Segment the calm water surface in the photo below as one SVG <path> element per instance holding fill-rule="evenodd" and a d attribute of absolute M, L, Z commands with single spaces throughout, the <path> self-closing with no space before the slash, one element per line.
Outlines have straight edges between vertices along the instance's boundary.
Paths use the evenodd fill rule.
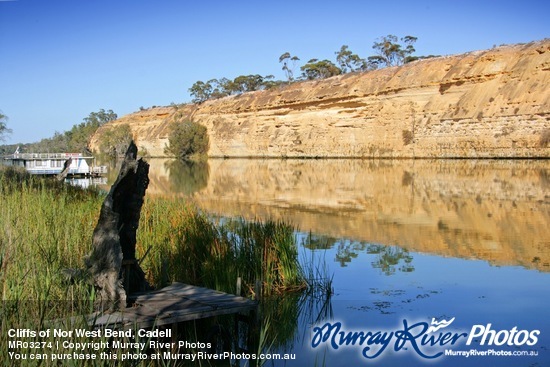
<path fill-rule="evenodd" d="M 431 161 L 417 160 L 382 161 L 346 160 L 211 160 L 206 163 L 189 165 L 167 160 L 151 159 L 149 195 L 179 195 L 191 197 L 202 210 L 215 215 L 253 219 L 281 219 L 298 226 L 297 236 L 304 259 L 316 256 L 324 259 L 333 278 L 334 294 L 329 303 L 305 301 L 300 310 L 293 310 L 292 327 L 275 322 L 273 327 L 288 335 L 273 348 L 278 351 L 296 354 L 298 361 L 289 361 L 286 365 L 314 365 L 339 366 L 362 365 L 521 366 L 550 366 L 550 231 L 550 162 L 538 160 L 450 160 Z M 451 325 L 434 333 L 470 333 L 473 326 L 491 324 L 491 330 L 540 330 L 533 346 L 480 345 L 482 337 L 476 337 L 468 347 L 465 337 L 451 345 L 433 347 L 421 346 L 420 351 L 430 356 L 448 349 L 458 350 L 536 351 L 538 356 L 496 357 L 440 357 L 430 361 L 419 356 L 410 342 L 395 353 L 395 337 L 378 358 L 368 360 L 361 355 L 364 346 L 343 346 L 336 350 L 327 344 L 311 349 L 313 326 L 339 322 L 346 331 L 387 332 L 404 330 L 404 319 L 409 325 L 420 322 L 431 323 L 433 317 L 439 321 L 455 318 Z M 373 344 L 370 356 L 379 347 Z M 499 335 L 503 339 L 508 331 Z"/>

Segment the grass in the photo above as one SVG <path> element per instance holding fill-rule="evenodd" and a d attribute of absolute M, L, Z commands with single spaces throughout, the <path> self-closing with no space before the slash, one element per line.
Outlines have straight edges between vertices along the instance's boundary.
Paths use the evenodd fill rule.
<path fill-rule="evenodd" d="M 62 185 L 52 180 L 40 180 L 25 173 L 10 169 L 1 169 L 0 174 L 0 199 L 2 204 L 0 208 L 0 288 L 3 301 L 23 299 L 30 300 L 46 299 L 51 300 L 67 300 L 67 288 L 63 281 L 62 269 L 81 266 L 83 256 L 89 251 L 92 233 L 103 197 L 96 191 L 87 191 L 72 187 Z"/>
<path fill-rule="evenodd" d="M 21 329 L 42 330 L 47 328 L 47 321 L 69 314 L 85 314 L 90 312 L 93 302 L 93 289 L 86 284 L 80 283 L 70 285 L 65 282 L 63 269 L 81 266 L 83 257 L 90 248 L 91 236 L 102 200 L 102 195 L 97 191 L 84 190 L 60 184 L 53 180 L 40 180 L 14 168 L 0 168 L 0 289 L 2 300 L 0 311 L 1 326 L 0 335 L 0 361 L 9 361 L 8 348 L 8 329 Z M 34 365 L 28 360 L 22 360 L 20 365 Z M 37 337 L 26 339 L 30 341 L 38 341 L 43 339 Z M 22 349 L 23 354 L 34 351 Z M 51 337 L 50 341 L 56 341 Z"/>
<path fill-rule="evenodd" d="M 46 329 L 49 321 L 70 315 L 81 316 L 93 311 L 94 289 L 84 281 L 68 284 L 64 270 L 68 268 L 83 268 L 83 257 L 91 251 L 92 233 L 97 221 L 104 194 L 96 190 L 84 190 L 45 179 L 39 179 L 17 169 L 0 167 L 0 291 L 2 296 L 0 342 L 0 361 L 9 361 L 6 335 L 11 328 Z M 234 293 L 237 277 L 242 279 L 243 295 L 268 297 L 304 291 L 316 285 L 307 276 L 312 272 L 302 268 L 299 263 L 294 228 L 282 222 L 246 222 L 242 220 L 231 220 L 217 223 L 182 199 L 146 198 L 142 211 L 138 233 L 137 253 L 149 281 L 157 288 L 178 281 Z M 114 364 L 108 361 L 73 361 L 74 365 L 90 366 Z M 27 360 L 20 365 L 56 365 L 51 360 L 33 363 Z M 81 327 L 87 327 L 82 320 Z"/>
<path fill-rule="evenodd" d="M 234 294 L 237 277 L 241 278 L 245 296 L 264 296 L 302 290 L 308 286 L 299 263 L 293 227 L 280 222 L 247 222 L 237 219 L 217 224 L 181 199 L 146 199 L 142 214 L 137 247 L 138 253 L 147 254 L 142 263 L 151 283 L 158 288 L 176 281 L 212 288 Z M 262 295 L 255 295 L 257 282 L 261 283 Z"/>
<path fill-rule="evenodd" d="M 307 286 L 304 272 L 299 263 L 293 227 L 281 222 L 247 222 L 238 219 L 216 224 L 204 214 L 182 199 L 147 198 L 142 209 L 137 246 L 138 256 L 143 256 L 141 265 L 147 274 L 149 281 L 158 288 L 176 281 L 213 288 L 235 294 L 236 277 L 241 277 L 245 296 L 253 296 L 258 280 L 262 285 L 262 296 L 304 290 Z M 80 189 L 60 184 L 51 180 L 41 180 L 11 168 L 0 170 L 0 197 L 2 204 L 0 211 L 0 286 L 3 300 L 30 299 L 67 300 L 63 268 L 83 268 L 83 257 L 91 251 L 91 238 L 104 197 L 100 192 Z"/>

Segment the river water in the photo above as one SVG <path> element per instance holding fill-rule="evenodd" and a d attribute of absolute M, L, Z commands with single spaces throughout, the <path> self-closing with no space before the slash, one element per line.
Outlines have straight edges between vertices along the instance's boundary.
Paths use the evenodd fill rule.
<path fill-rule="evenodd" d="M 334 293 L 329 302 L 307 300 L 295 314 L 291 331 L 276 321 L 271 326 L 287 334 L 285 341 L 274 345 L 272 351 L 295 353 L 298 361 L 270 362 L 265 365 L 304 365 L 347 366 L 351 365 L 550 366 L 550 160 L 262 160 L 244 159 L 210 160 L 205 163 L 185 164 L 169 160 L 151 159 L 149 194 L 191 197 L 202 210 L 213 215 L 251 219 L 282 219 L 298 227 L 297 238 L 304 258 L 315 256 L 324 260 L 333 279 Z M 346 346 L 339 337 L 331 338 L 338 327 L 345 332 L 363 332 L 366 338 Z M 450 322 L 449 326 L 432 329 L 438 325 L 432 322 Z"/>

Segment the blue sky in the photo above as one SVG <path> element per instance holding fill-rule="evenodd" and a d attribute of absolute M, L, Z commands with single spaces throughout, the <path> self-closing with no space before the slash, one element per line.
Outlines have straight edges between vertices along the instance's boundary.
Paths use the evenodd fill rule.
<path fill-rule="evenodd" d="M 96 0 L 0 0 L 0 109 L 8 118 L 7 125 L 13 130 L 4 143 L 33 142 L 67 130 L 94 111 L 110 108 L 120 116 L 136 111 L 142 106 L 166 105 L 191 101 L 187 89 L 196 81 L 250 74 L 273 75 L 278 79 L 285 79 L 277 58 L 286 51 L 299 57 L 303 63 L 312 58 L 335 60 L 335 52 L 344 44 L 362 57 L 373 55 L 372 44 L 378 38 L 388 34 L 417 36 L 416 55 L 440 54 L 445 55 L 490 48 L 494 45 L 527 42 L 550 37 L 550 1 L 507 1 L 355 1 L 270 1 Z"/>

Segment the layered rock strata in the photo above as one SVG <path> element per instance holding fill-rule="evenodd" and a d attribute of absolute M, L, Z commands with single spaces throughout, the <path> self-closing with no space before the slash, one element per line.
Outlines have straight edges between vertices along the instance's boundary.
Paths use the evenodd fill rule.
<path fill-rule="evenodd" d="M 138 145 L 153 156 L 164 156 L 172 122 L 190 118 L 206 126 L 210 140 L 209 157 L 398 157 L 550 157 L 550 39 L 541 41 L 418 61 L 402 66 L 361 73 L 353 73 L 321 80 L 296 83 L 270 90 L 247 93 L 193 105 L 151 108 L 125 116 L 102 127 L 91 140 L 91 149 L 97 149 L 103 132 L 122 124 L 129 124 Z"/>

